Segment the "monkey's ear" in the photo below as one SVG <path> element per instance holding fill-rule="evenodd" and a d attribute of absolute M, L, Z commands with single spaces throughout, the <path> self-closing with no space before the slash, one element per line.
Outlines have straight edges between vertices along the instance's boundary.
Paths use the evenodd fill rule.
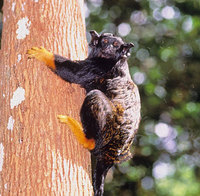
<path fill-rule="evenodd" d="M 90 43 L 89 46 L 91 47 L 95 47 L 98 43 L 98 41 L 100 36 L 95 30 L 91 30 L 90 33 L 91 34 L 91 38 L 92 38 Z"/>
<path fill-rule="evenodd" d="M 134 48 L 134 44 L 132 43 L 127 43 L 129 44 L 124 44 L 122 45 L 122 49 L 121 56 L 125 58 L 129 57 L 130 55 L 129 49 L 130 50 L 133 46 Z"/>

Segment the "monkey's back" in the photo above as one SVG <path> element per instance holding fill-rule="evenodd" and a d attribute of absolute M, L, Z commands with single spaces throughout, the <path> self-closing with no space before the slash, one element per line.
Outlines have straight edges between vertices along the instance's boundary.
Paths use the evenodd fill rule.
<path fill-rule="evenodd" d="M 106 124 L 102 132 L 102 140 L 101 144 L 104 144 L 95 152 L 96 156 L 109 162 L 118 163 L 126 160 L 131 157 L 130 148 L 139 125 L 140 119 L 140 98 L 137 86 L 133 82 L 129 77 L 123 77 L 119 76 L 111 79 L 106 79 L 105 83 L 106 88 L 104 92 L 105 94 L 114 105 L 114 114 L 112 119 L 108 119 Z"/>

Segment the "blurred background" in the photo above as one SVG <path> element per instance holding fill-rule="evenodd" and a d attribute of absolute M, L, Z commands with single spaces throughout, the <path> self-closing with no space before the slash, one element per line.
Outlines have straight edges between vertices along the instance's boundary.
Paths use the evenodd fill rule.
<path fill-rule="evenodd" d="M 105 32 L 110 32 L 122 37 L 126 42 L 133 42 L 135 46 L 132 50 L 129 60 L 130 72 L 134 81 L 139 87 L 142 105 L 142 118 L 139 131 L 133 145 L 132 150 L 135 156 L 129 161 L 116 166 L 110 170 L 106 180 L 105 191 L 105 196 L 200 196 L 200 0 L 85 0 L 85 7 L 86 25 L 87 31 L 95 29 L 98 33 Z M 2 11 L 0 17 L 0 33 L 2 28 Z M 87 34 L 88 42 L 90 39 L 89 33 Z"/>
<path fill-rule="evenodd" d="M 139 131 L 133 145 L 134 156 L 132 160 L 121 164 L 114 167 L 107 176 L 105 190 L 105 196 L 200 196 L 200 0 L 86 0 L 85 5 L 86 26 L 87 31 L 95 29 L 98 33 L 105 32 L 110 32 L 120 36 L 127 42 L 133 42 L 135 46 L 132 51 L 129 63 L 131 75 L 134 81 L 139 86 L 142 106 L 142 118 Z M 90 37 L 88 33 L 88 42 Z"/>

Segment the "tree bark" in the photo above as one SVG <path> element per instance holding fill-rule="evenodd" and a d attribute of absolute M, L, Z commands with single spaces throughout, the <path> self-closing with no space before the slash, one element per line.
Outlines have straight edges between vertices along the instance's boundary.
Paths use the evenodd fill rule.
<path fill-rule="evenodd" d="M 27 60 L 26 50 L 34 46 L 43 46 L 49 50 L 68 57 L 71 59 L 81 59 L 86 58 L 87 48 L 82 0 L 53 0 L 49 1 L 41 0 L 4 0 L 3 13 L 3 29 L 0 56 L 0 125 L 0 192 L 2 196 L 7 195 L 76 195 L 92 195 L 90 153 L 79 145 L 72 133 L 68 130 L 66 125 L 60 124 L 57 119 L 57 114 L 62 114 L 71 116 L 79 120 L 79 112 L 85 92 L 76 85 L 67 83 L 62 80 L 42 64 L 35 60 Z"/>

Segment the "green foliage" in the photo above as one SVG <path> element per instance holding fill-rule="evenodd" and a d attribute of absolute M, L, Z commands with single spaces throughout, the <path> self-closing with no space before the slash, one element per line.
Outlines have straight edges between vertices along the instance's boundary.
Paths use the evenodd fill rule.
<path fill-rule="evenodd" d="M 133 42 L 135 46 L 129 61 L 131 75 L 134 81 L 138 84 L 140 92 L 142 104 L 142 120 L 140 125 L 140 129 L 134 144 L 134 156 L 132 160 L 115 167 L 108 177 L 105 189 L 105 195 L 164 196 L 196 196 L 200 195 L 200 118 L 200 36 L 200 1 L 193 0 L 119 0 L 88 0 L 86 3 L 86 21 L 88 30 L 94 29 L 99 32 L 110 32 L 120 36 L 127 42 Z"/>

